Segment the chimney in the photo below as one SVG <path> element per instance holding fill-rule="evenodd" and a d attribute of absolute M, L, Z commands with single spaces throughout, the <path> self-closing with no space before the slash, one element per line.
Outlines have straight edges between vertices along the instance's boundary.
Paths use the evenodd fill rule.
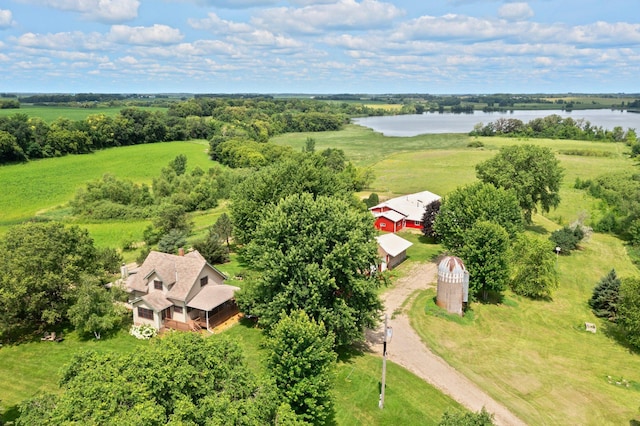
<path fill-rule="evenodd" d="M 184 253 L 184 248 L 182 247 L 180 247 L 178 253 L 179 256 L 184 256 L 185 252 Z"/>
<path fill-rule="evenodd" d="M 122 263 L 121 268 L 121 277 L 124 281 L 125 280 L 127 279 L 129 274 L 128 273 L 128 269 L 125 263 Z"/>

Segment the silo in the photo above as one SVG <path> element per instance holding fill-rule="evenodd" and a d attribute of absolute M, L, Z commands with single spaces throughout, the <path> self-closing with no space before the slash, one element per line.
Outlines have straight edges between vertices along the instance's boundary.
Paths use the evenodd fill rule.
<path fill-rule="evenodd" d="M 447 256 L 441 260 L 438 266 L 437 296 L 436 301 L 437 305 L 445 309 L 450 313 L 454 313 L 459 315 L 463 315 L 463 303 L 469 302 L 468 301 L 469 274 L 460 258 L 453 256 Z"/>

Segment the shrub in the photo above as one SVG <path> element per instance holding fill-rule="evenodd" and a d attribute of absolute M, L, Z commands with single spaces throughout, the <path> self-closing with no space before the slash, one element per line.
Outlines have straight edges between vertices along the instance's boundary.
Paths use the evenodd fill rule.
<path fill-rule="evenodd" d="M 584 238 L 584 232 L 581 226 L 576 226 L 573 228 L 566 226 L 553 232 L 549 238 L 556 246 L 560 248 L 560 254 L 569 255 L 571 251 L 576 249 L 578 247 L 578 243 Z"/>
<path fill-rule="evenodd" d="M 476 140 L 469 142 L 467 145 L 467 147 L 472 148 L 479 148 L 484 147 L 484 143 L 478 140 Z"/>
<path fill-rule="evenodd" d="M 153 326 L 146 324 L 140 325 L 133 325 L 130 329 L 130 334 L 138 339 L 147 340 L 157 335 L 157 330 Z"/>

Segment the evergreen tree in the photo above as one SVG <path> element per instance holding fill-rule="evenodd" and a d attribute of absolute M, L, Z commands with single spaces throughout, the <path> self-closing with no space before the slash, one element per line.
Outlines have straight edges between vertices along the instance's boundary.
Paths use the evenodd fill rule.
<path fill-rule="evenodd" d="M 618 278 L 614 269 L 613 269 L 604 277 L 603 277 L 593 291 L 593 295 L 589 301 L 589 305 L 597 317 L 605 318 L 611 321 L 616 321 L 619 302 L 620 300 L 620 279 Z"/>

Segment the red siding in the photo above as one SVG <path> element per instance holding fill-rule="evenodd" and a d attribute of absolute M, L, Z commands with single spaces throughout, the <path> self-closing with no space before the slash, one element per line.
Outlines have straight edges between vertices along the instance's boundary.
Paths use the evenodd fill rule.
<path fill-rule="evenodd" d="M 375 222 L 375 228 L 379 230 L 390 232 L 395 232 L 401 230 L 404 226 L 403 227 L 404 220 L 396 223 L 393 222 L 387 218 L 383 217 L 378 217 Z"/>
<path fill-rule="evenodd" d="M 407 220 L 405 224 L 405 227 L 408 228 L 418 229 L 422 229 L 422 224 L 423 223 L 419 222 L 417 224 L 413 221 L 411 220 Z"/>

